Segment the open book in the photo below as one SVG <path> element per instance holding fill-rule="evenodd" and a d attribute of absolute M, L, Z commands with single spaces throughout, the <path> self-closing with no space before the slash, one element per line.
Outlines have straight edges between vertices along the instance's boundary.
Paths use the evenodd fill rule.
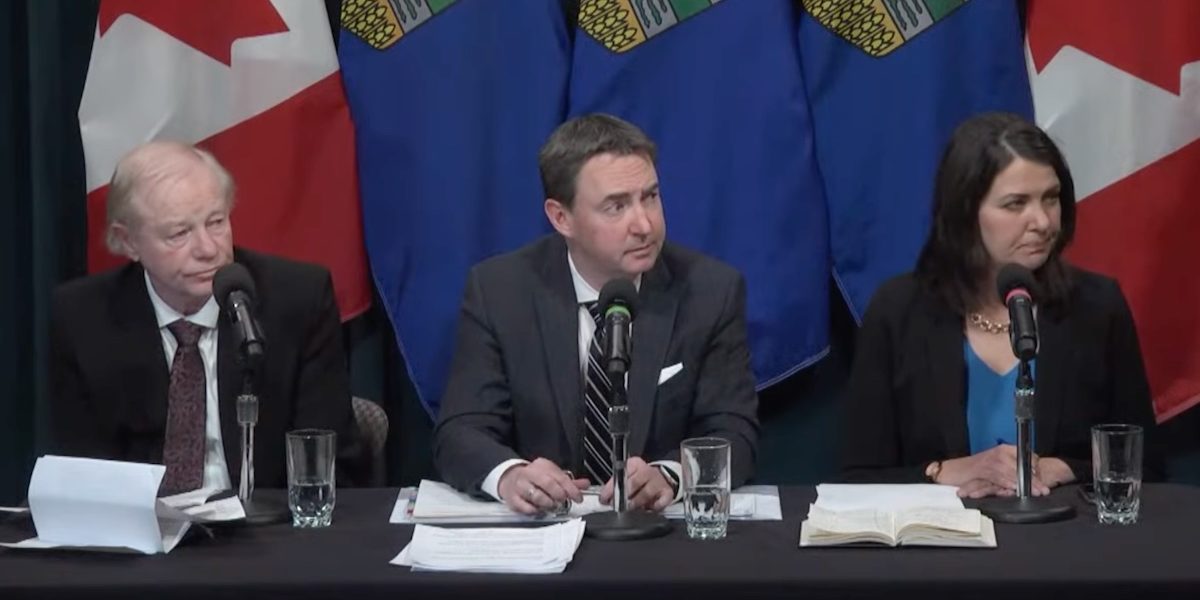
<path fill-rule="evenodd" d="M 801 525 L 800 547 L 826 546 L 861 543 L 877 543 L 895 547 L 899 545 L 995 548 L 996 542 L 993 522 L 977 510 L 960 508 L 916 507 L 891 512 L 867 509 L 839 511 L 828 510 L 813 503 L 806 520 Z"/>

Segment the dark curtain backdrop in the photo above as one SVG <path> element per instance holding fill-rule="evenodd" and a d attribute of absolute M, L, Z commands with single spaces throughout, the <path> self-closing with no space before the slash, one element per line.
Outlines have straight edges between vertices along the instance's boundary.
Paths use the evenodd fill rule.
<path fill-rule="evenodd" d="M 0 5 L 0 127 L 0 505 L 22 501 L 34 459 L 45 446 L 45 418 L 48 299 L 54 285 L 85 273 L 85 228 L 83 159 L 76 116 L 86 74 L 98 6 L 98 0 L 11 0 Z M 775 483 L 816 483 L 832 475 L 836 465 L 839 421 L 836 399 L 849 371 L 855 326 L 840 297 L 833 298 L 832 347 L 828 358 L 760 394 L 763 429 L 758 480 Z M 412 485 L 424 477 L 434 477 L 430 461 L 431 420 L 417 401 L 384 315 L 376 308 L 345 326 L 354 393 L 383 403 L 390 417 L 388 479 L 392 485 Z M 1172 479 L 1200 482 L 1200 411 L 1194 410 L 1169 422 L 1165 428 L 1172 455 Z M 339 0 L 325 0 L 334 32 L 337 28 Z"/>

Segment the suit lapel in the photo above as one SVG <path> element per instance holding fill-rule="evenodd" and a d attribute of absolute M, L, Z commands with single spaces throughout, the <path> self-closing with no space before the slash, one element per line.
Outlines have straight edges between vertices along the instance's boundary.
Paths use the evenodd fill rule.
<path fill-rule="evenodd" d="M 1055 433 L 1062 408 L 1064 374 L 1063 370 L 1069 368 L 1070 364 L 1069 332 L 1067 323 L 1062 320 L 1061 314 L 1053 310 L 1039 310 L 1038 316 L 1039 350 L 1035 365 L 1035 401 L 1034 446 L 1035 452 L 1044 454 L 1054 451 L 1056 443 Z"/>
<path fill-rule="evenodd" d="M 578 344 L 579 326 L 579 309 L 567 260 L 565 244 L 560 237 L 554 236 L 544 257 L 541 274 L 543 289 L 534 294 L 535 310 L 553 396 L 550 409 L 557 409 L 570 450 L 570 465 L 582 465 L 581 433 L 581 411 L 583 388 Z"/>
<path fill-rule="evenodd" d="M 631 457 L 643 454 L 648 437 L 657 395 L 658 377 L 662 368 L 672 334 L 679 297 L 679 290 L 671 286 L 671 275 L 661 255 L 656 265 L 644 275 L 639 292 L 640 306 L 633 322 L 631 337 L 631 366 L 628 378 L 628 399 L 630 414 L 630 434 L 628 447 Z"/>
<path fill-rule="evenodd" d="M 156 315 L 146 287 L 145 276 L 140 264 L 135 263 L 126 267 L 116 293 L 118 297 L 113 304 L 114 318 L 124 342 L 116 345 L 133 367 L 130 372 L 138 375 L 149 374 L 143 386 L 145 397 L 127 399 L 126 411 L 140 411 L 144 413 L 144 421 L 157 431 L 160 436 L 165 436 L 168 402 L 169 371 Z M 162 441 L 160 438 L 158 451 L 161 456 Z"/>
<path fill-rule="evenodd" d="M 930 389 L 928 411 L 930 418 L 938 420 L 943 437 L 944 449 L 948 458 L 968 455 L 970 447 L 968 443 L 965 405 L 966 395 L 964 349 L 963 321 L 946 307 L 940 307 L 926 313 L 931 322 L 927 339 L 927 359 L 921 376 L 925 377 Z"/>

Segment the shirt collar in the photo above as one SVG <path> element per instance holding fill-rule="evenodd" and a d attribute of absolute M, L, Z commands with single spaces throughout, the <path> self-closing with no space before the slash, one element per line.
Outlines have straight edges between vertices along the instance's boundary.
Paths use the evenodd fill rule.
<path fill-rule="evenodd" d="M 579 304 L 585 304 L 598 301 L 599 297 L 599 292 L 588 283 L 579 272 L 573 260 L 570 250 L 568 250 L 568 262 L 576 297 Z M 640 283 L 643 275 L 639 274 L 634 281 L 635 289 L 640 290 Z"/>
<path fill-rule="evenodd" d="M 147 273 L 143 270 L 146 288 L 156 315 L 158 327 L 163 328 L 175 321 L 183 319 L 209 329 L 216 329 L 219 316 L 219 308 L 214 297 L 210 296 L 207 302 L 197 312 L 187 316 L 183 315 L 167 304 L 157 293 Z"/>

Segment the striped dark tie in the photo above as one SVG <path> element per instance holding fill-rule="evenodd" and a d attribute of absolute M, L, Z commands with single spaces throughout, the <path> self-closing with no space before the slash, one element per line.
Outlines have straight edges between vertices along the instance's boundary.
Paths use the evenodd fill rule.
<path fill-rule="evenodd" d="M 584 429 L 585 467 L 592 482 L 598 484 L 605 484 L 612 476 L 611 462 L 612 442 L 609 430 L 609 399 L 610 383 L 603 366 L 602 336 L 603 330 L 601 307 L 594 301 L 585 304 L 596 325 L 589 348 L 585 379 L 584 399 L 585 407 Z"/>

